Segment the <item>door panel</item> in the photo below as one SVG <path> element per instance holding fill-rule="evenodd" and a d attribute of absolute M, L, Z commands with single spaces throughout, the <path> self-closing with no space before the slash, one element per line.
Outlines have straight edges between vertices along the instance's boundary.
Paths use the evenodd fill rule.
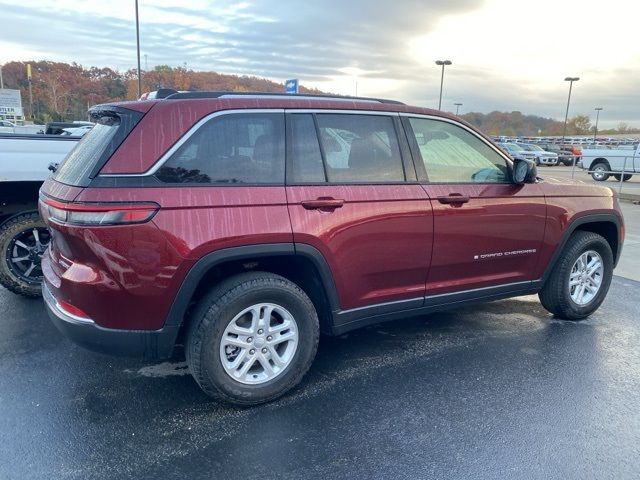
<path fill-rule="evenodd" d="M 432 201 L 434 218 L 434 253 L 426 287 L 426 296 L 533 280 L 543 240 L 546 217 L 546 203 L 540 186 L 536 184 L 517 185 L 511 182 L 511 166 L 499 151 L 470 128 L 448 120 L 425 117 L 403 118 L 420 181 Z"/>
<path fill-rule="evenodd" d="M 433 200 L 434 224 L 434 252 L 425 294 L 430 295 L 531 280 L 537 263 L 545 228 L 546 208 L 540 187 L 536 185 L 482 184 L 427 185 L 425 190 Z M 448 196 L 452 194 L 466 196 L 470 200 L 465 203 L 442 203 L 436 198 Z"/>
<path fill-rule="evenodd" d="M 295 242 L 311 245 L 320 251 L 329 264 L 338 292 L 340 308 L 344 310 L 385 302 L 423 297 L 432 248 L 433 220 L 430 201 L 419 184 L 407 185 L 353 185 L 287 186 L 289 209 Z M 341 206 L 310 208 L 302 203 L 319 199 L 343 201 Z"/>

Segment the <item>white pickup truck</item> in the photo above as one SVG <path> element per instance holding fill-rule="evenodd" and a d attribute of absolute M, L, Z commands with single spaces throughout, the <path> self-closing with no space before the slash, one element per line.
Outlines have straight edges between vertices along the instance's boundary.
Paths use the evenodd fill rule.
<path fill-rule="evenodd" d="M 67 154 L 79 141 L 79 136 L 0 134 L 0 284 L 12 291 L 27 296 L 36 296 L 40 295 L 42 272 L 40 266 L 40 259 L 50 239 L 48 231 L 40 219 L 37 210 L 37 205 L 40 186 L 50 174 L 49 165 L 61 162 Z"/>
<path fill-rule="evenodd" d="M 582 149 L 581 167 L 589 172 L 595 181 L 606 181 L 611 175 L 617 180 L 628 181 L 634 173 L 640 173 L 640 144 L 636 146 L 622 147 L 615 149 Z M 624 178 L 620 178 L 624 169 Z"/>

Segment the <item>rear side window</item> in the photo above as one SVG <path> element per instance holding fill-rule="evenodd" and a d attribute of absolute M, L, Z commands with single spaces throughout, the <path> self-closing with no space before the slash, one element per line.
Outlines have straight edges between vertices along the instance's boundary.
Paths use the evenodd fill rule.
<path fill-rule="evenodd" d="M 330 183 L 369 183 L 400 182 L 405 180 L 400 150 L 392 117 L 387 116 L 350 114 L 316 114 L 319 135 L 325 162 L 327 178 Z"/>
<path fill-rule="evenodd" d="M 436 183 L 504 183 L 508 181 L 508 173 L 506 160 L 484 142 L 461 127 L 442 121 L 420 118 L 410 118 L 410 123 L 429 181 Z M 509 145 L 505 144 L 505 148 L 510 149 Z"/>
<path fill-rule="evenodd" d="M 312 114 L 290 114 L 291 136 L 290 140 L 292 161 L 291 164 L 291 171 L 288 176 L 290 181 L 294 183 L 325 183 L 326 179 L 320 147 Z"/>
<path fill-rule="evenodd" d="M 204 124 L 185 140 L 156 173 L 156 177 L 164 183 L 228 184 L 284 184 L 285 159 L 284 148 L 284 114 L 270 113 L 248 113 L 246 114 L 230 114 L 214 117 Z"/>
<path fill-rule="evenodd" d="M 54 173 L 53 178 L 62 183 L 75 186 L 88 186 L 92 178 L 96 176 L 99 171 L 142 117 L 142 113 L 116 107 L 112 107 L 108 109 L 92 109 L 90 113 L 91 119 L 95 124 L 91 130 L 83 136 L 74 148 L 70 151 Z"/>

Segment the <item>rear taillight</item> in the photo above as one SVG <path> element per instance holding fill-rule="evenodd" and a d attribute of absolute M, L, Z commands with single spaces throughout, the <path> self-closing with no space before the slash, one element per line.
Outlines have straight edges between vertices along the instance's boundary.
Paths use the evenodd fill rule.
<path fill-rule="evenodd" d="M 63 202 L 42 196 L 41 200 L 41 213 L 51 221 L 61 224 L 92 226 L 100 226 L 143 223 L 149 221 L 159 209 L 159 205 L 151 202 L 109 203 L 97 203 L 85 202 L 81 203 Z"/>

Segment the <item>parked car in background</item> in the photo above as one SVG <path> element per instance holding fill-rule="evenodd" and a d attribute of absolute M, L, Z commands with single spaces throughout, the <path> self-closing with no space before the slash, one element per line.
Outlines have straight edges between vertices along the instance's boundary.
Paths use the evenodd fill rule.
<path fill-rule="evenodd" d="M 538 146 L 549 152 L 557 154 L 558 158 L 558 164 L 562 164 L 568 166 L 572 166 L 574 159 L 572 152 L 570 150 L 566 150 L 556 144 L 550 143 L 539 143 Z"/>
<path fill-rule="evenodd" d="M 530 160 L 535 162 L 535 155 L 531 152 L 523 148 L 519 144 L 508 142 L 505 143 L 501 142 L 496 144 L 501 147 L 505 151 L 515 159 L 521 159 Z"/>
<path fill-rule="evenodd" d="M 547 151 L 538 146 L 533 144 L 523 143 L 518 143 L 519 146 L 527 151 L 532 153 L 535 157 L 534 161 L 535 161 L 537 166 L 542 165 L 555 166 L 558 162 L 558 155 L 555 153 Z"/>
<path fill-rule="evenodd" d="M 582 151 L 582 160 L 581 167 L 589 172 L 594 180 L 599 181 L 606 181 L 611 175 L 618 181 L 622 180 L 626 181 L 632 178 L 632 173 L 640 173 L 640 144 L 635 147 L 631 146 L 620 147 L 615 149 L 586 149 Z M 626 173 L 622 176 L 623 168 Z"/>
<path fill-rule="evenodd" d="M 63 129 L 63 133 L 60 134 L 62 135 L 68 135 L 72 136 L 81 137 L 83 136 L 90 131 L 93 126 L 94 125 L 85 125 L 80 127 L 72 128 L 67 128 Z"/>
<path fill-rule="evenodd" d="M 31 297 L 39 296 L 41 291 L 42 273 L 40 265 L 40 259 L 50 240 L 49 234 L 37 211 L 38 192 L 43 182 L 50 174 L 49 165 L 60 163 L 78 142 L 79 137 L 52 135 L 38 135 L 0 134 L 0 284 L 15 293 Z"/>
<path fill-rule="evenodd" d="M 101 105 L 90 111 L 96 124 L 41 188 L 39 209 L 54 238 L 43 256 L 43 298 L 52 321 L 65 334 L 82 345 L 99 351 L 157 358 L 170 356 L 176 344 L 184 345 L 190 373 L 207 394 L 232 404 L 251 405 L 276 399 L 299 383 L 314 359 L 321 331 L 338 335 L 363 326 L 482 301 L 538 293 L 543 306 L 558 317 L 575 321 L 593 313 L 605 299 L 623 242 L 623 221 L 617 200 L 609 188 L 551 179 L 538 180 L 534 161 L 512 160 L 476 129 L 445 113 L 384 100 L 320 96 L 191 92 L 175 93 L 164 99 Z"/>
<path fill-rule="evenodd" d="M 576 165 L 580 164 L 582 152 L 582 147 L 581 145 L 573 144 L 563 144 L 565 145 L 560 145 L 563 150 L 570 151 L 572 155 L 576 158 Z"/>
<path fill-rule="evenodd" d="M 90 122 L 75 121 L 73 122 L 50 122 L 45 125 L 44 133 L 50 135 L 60 135 L 64 133 L 65 129 L 74 128 L 78 128 L 84 126 L 90 126 L 94 125 Z"/>

